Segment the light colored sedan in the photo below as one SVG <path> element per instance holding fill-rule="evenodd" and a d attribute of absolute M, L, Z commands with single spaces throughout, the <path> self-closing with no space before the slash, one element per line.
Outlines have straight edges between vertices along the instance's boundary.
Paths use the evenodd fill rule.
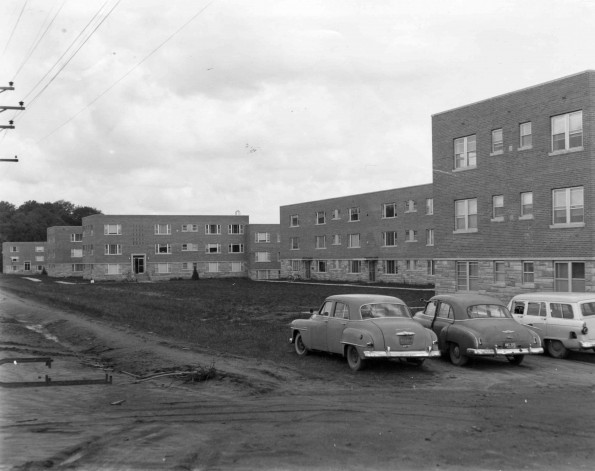
<path fill-rule="evenodd" d="M 429 329 L 425 328 L 412 319 L 411 311 L 401 299 L 390 296 L 367 294 L 346 294 L 329 296 L 317 312 L 313 312 L 309 319 L 297 319 L 290 324 L 291 334 L 290 342 L 294 344 L 296 353 L 301 356 L 306 355 L 310 350 L 314 350 L 339 354 L 346 358 L 350 368 L 355 371 L 362 369 L 368 360 L 386 358 L 398 358 L 405 359 L 420 365 L 426 358 L 439 357 L 440 353 L 437 346 L 437 336 Z"/>

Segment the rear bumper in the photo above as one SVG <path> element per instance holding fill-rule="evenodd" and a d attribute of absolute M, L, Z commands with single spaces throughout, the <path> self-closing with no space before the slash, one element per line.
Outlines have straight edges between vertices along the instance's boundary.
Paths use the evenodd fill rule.
<path fill-rule="evenodd" d="M 468 348 L 466 352 L 468 356 L 502 356 L 519 355 L 536 354 L 540 354 L 544 353 L 544 349 L 542 347 L 532 348 L 508 348 L 510 349 L 502 348 L 495 348 L 497 347 L 489 349 L 482 349 Z"/>
<path fill-rule="evenodd" d="M 432 350 L 428 351 L 427 350 L 417 351 L 390 351 L 392 350 L 384 351 L 372 351 L 364 350 L 363 353 L 365 358 L 429 358 L 440 357 L 440 351 L 436 350 Z"/>
<path fill-rule="evenodd" d="M 590 348 L 594 348 L 595 346 L 595 341 L 580 341 L 579 344 L 580 348 L 586 348 L 584 349 Z"/>

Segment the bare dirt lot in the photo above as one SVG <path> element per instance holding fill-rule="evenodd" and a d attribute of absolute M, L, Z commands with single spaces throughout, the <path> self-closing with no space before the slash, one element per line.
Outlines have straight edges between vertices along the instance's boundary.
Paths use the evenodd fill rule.
<path fill-rule="evenodd" d="M 179 342 L 112 322 L 95 320 L 74 311 L 49 307 L 0 288 L 0 359 L 50 356 L 54 360 L 50 369 L 42 363 L 6 363 L 0 366 L 0 397 L 1 469 L 164 470 L 286 470 L 427 469 L 442 470 L 593 469 L 595 465 L 595 354 L 574 354 L 562 361 L 543 356 L 528 357 L 521 366 L 512 366 L 505 360 L 482 360 L 460 369 L 443 360 L 426 361 L 422 367 L 399 362 L 379 363 L 366 370 L 352 374 L 342 358 L 315 353 L 290 363 L 274 358 L 259 360 L 206 349 L 188 342 Z M 216 379 L 188 383 L 171 375 L 142 380 L 148 371 L 170 371 L 197 364 L 216 367 Z M 53 382 L 103 379 L 106 371 L 114 378 L 111 384 L 74 384 L 28 387 L 6 387 L 8 383 L 40 381 L 48 374 Z M 289 342 L 278 344 L 280 358 L 292 352 Z"/>

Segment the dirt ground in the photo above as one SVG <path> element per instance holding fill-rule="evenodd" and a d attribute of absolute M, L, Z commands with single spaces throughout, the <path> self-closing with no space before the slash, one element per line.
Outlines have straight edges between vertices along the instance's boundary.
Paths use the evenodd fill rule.
<path fill-rule="evenodd" d="M 237 357 L 201 349 L 198 345 L 173 343 L 150 332 L 133 332 L 124 327 L 91 321 L 75 312 L 58 311 L 0 290 L 0 359 L 12 360 L 0 366 L 0 469 L 163 470 L 406 470 L 413 469 L 532 470 L 593 469 L 595 465 L 595 354 L 574 354 L 562 361 L 543 356 L 528 357 L 521 366 L 510 366 L 506 360 L 479 360 L 464 368 L 454 367 L 443 359 L 428 361 L 421 367 L 395 361 L 377 364 L 366 370 L 352 374 L 342 358 L 316 353 L 300 359 L 298 367 Z M 184 368 L 188 365 L 215 366 L 217 377 L 209 381 L 186 383 L 172 375 L 138 380 L 159 369 Z M 14 363 L 13 358 L 52 357 L 51 369 L 42 363 Z M 58 384 L 62 381 L 104 380 L 106 372 L 112 377 L 112 384 Z M 26 387 L 17 383 L 43 380 L 47 374 L 55 385 Z M 288 342 L 278 349 L 292 349 Z"/>

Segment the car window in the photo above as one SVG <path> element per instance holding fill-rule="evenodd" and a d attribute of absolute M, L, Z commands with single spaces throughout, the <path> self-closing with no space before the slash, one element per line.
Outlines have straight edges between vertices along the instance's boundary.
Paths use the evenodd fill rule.
<path fill-rule="evenodd" d="M 329 316 L 331 312 L 332 308 L 332 301 L 326 301 L 322 306 L 320 310 L 319 311 L 319 315 L 325 316 Z"/>
<path fill-rule="evenodd" d="M 505 306 L 494 304 L 482 304 L 480 305 L 469 306 L 467 309 L 467 314 L 469 318 L 510 318 L 511 314 Z"/>
<path fill-rule="evenodd" d="M 365 304 L 360 307 L 360 312 L 363 320 L 364 319 L 391 317 L 411 318 L 409 310 L 406 305 L 394 303 L 374 303 L 372 304 Z"/>
<path fill-rule="evenodd" d="M 438 303 L 439 302 L 434 300 L 427 303 L 426 306 L 424 313 L 429 316 L 434 316 L 436 312 L 436 307 Z"/>
<path fill-rule="evenodd" d="M 538 316 L 545 317 L 546 315 L 545 303 L 531 302 L 528 303 L 527 315 L 534 316 Z"/>
<path fill-rule="evenodd" d="M 342 318 L 349 319 L 349 309 L 347 305 L 343 303 L 339 302 L 337 302 L 335 307 L 334 316 L 334 317 L 338 318 Z"/>
<path fill-rule="evenodd" d="M 550 305 L 551 317 L 556 318 L 573 319 L 573 315 L 572 306 L 569 304 L 555 303 L 551 303 Z"/>
<path fill-rule="evenodd" d="M 591 316 L 595 315 L 595 302 L 587 302 L 581 304 L 581 312 L 583 316 Z"/>
<path fill-rule="evenodd" d="M 442 302 L 440 305 L 438 313 L 438 317 L 443 318 L 453 319 L 454 317 L 452 308 L 449 304 Z"/>
<path fill-rule="evenodd" d="M 525 301 L 515 301 L 513 305 L 513 313 L 516 314 L 524 314 Z"/>

